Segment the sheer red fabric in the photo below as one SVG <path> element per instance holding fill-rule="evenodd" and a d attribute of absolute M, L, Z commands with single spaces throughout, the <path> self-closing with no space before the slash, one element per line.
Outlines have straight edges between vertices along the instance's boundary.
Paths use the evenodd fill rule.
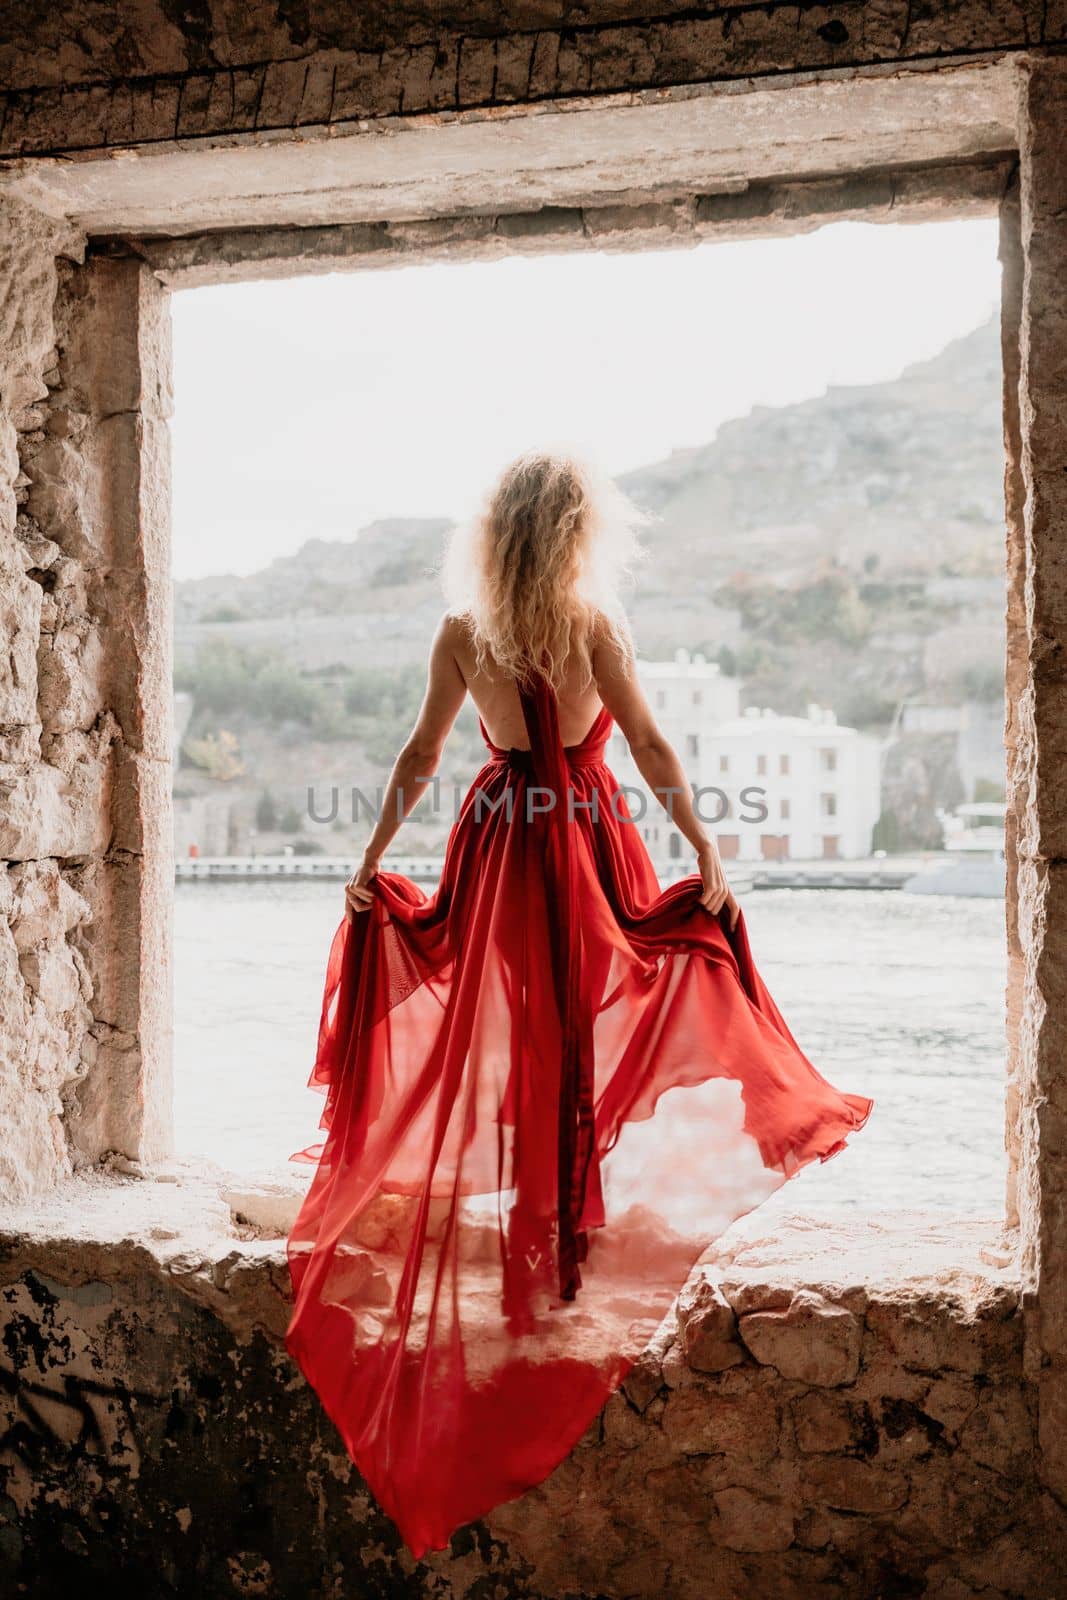
<path fill-rule="evenodd" d="M 295 1303 L 286 1341 L 376 1498 L 415 1555 L 446 1546 L 454 1530 L 540 1481 L 563 1459 L 650 1340 L 698 1258 L 722 1231 L 810 1161 L 834 1155 L 870 1115 L 871 1100 L 834 1090 L 801 1052 L 755 968 L 742 915 L 733 933 L 699 904 L 700 880 L 692 876 L 663 890 L 603 755 L 612 720 L 603 709 L 580 745 L 562 747 L 553 690 L 541 678 L 521 694 L 530 750 L 490 749 L 450 836 L 438 889 L 429 897 L 401 875 L 379 873 L 372 909 L 340 924 L 331 943 L 312 1084 L 325 1091 L 324 1142 L 295 1156 L 318 1164 L 287 1245 Z"/>

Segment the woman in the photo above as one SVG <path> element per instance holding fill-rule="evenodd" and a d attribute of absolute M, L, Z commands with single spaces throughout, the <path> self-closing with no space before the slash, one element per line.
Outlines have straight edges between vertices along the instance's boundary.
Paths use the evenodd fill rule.
<path fill-rule="evenodd" d="M 830 1157 L 869 1116 L 871 1101 L 834 1090 L 802 1054 L 755 969 L 742 916 L 676 756 L 658 729 L 639 686 L 627 624 L 614 594 L 637 514 L 567 457 L 531 453 L 508 466 L 477 520 L 453 545 L 447 586 L 454 603 L 434 635 L 424 703 L 395 767 L 330 953 L 312 1084 L 326 1091 L 325 1143 L 301 1154 L 319 1163 L 288 1244 L 295 1301 L 287 1342 L 372 1490 L 416 1556 L 446 1545 L 454 1529 L 543 1479 L 568 1452 L 649 1341 L 701 1253 L 729 1225 L 811 1160 Z M 489 751 L 452 831 L 437 892 L 431 897 L 379 864 L 400 823 L 432 781 L 449 731 L 469 692 Z M 700 873 L 662 890 L 602 753 L 613 722 L 695 853 Z"/>

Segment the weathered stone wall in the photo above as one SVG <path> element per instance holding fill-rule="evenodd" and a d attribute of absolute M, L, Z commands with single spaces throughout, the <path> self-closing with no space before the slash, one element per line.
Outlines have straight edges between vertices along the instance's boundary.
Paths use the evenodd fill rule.
<path fill-rule="evenodd" d="M 163 1155 L 169 1147 L 169 848 L 169 586 L 167 440 L 169 366 L 165 294 L 147 269 L 135 262 L 77 264 L 81 246 L 21 207 L 5 202 L 0 217 L 5 322 L 0 350 L 3 448 L 2 547 L 4 657 L 0 677 L 0 858 L 0 1099 L 5 1137 L 0 1147 L 0 1195 L 46 1188 L 82 1160 L 115 1148 L 131 1156 Z"/>
<path fill-rule="evenodd" d="M 1020 298 L 1020 459 L 1025 560 L 1021 611 L 1028 675 L 1017 701 L 1016 751 L 1012 766 L 1022 982 L 1018 1080 L 1021 1124 L 1018 1205 L 1024 1253 L 1024 1284 L 1037 1303 L 1030 1360 L 1038 1382 L 1043 1479 L 1061 1499 L 1067 1498 L 1067 809 L 1064 776 L 1067 771 L 1067 243 L 1067 59 L 1033 59 L 1021 83 L 1019 190 L 1023 271 Z"/>
<path fill-rule="evenodd" d="M 446 6 L 329 3 L 280 6 L 263 0 L 181 9 L 157 0 L 125 9 L 121 27 L 113 11 L 84 0 L 80 4 L 43 8 L 31 16 L 11 7 L 12 23 L 0 45 L 0 79 L 8 87 L 0 129 L 0 155 L 82 150 L 208 137 L 228 139 L 384 117 L 533 105 L 567 97 L 648 92 L 690 84 L 975 56 L 1067 42 L 1067 9 L 1055 0 L 958 0 L 931 6 L 908 0 L 844 0 L 824 5 L 743 3 L 694 7 L 681 0 L 616 0 L 593 7 L 532 0 L 478 0 Z"/>
<path fill-rule="evenodd" d="M 46 1597 L 95 1579 L 130 1594 L 306 1596 L 600 1597 L 687 1600 L 831 1596 L 1055 1597 L 1066 1592 L 1059 1560 L 1067 1535 L 1063 1510 L 1041 1490 L 1035 1463 L 1035 1393 L 1026 1377 L 1019 1287 L 1010 1272 L 982 1262 L 984 1228 L 934 1230 L 912 1217 L 895 1233 L 884 1221 L 872 1252 L 867 1228 L 782 1231 L 722 1262 L 720 1284 L 694 1278 L 656 1344 L 570 1456 L 545 1483 L 455 1537 L 452 1548 L 415 1565 L 377 1508 L 315 1400 L 283 1354 L 287 1274 L 280 1244 L 221 1229 L 212 1241 L 172 1238 L 166 1202 L 140 1236 L 87 1243 L 79 1232 L 3 1240 L 0 1279 L 6 1322 L 0 1430 L 0 1576 Z M 140 1184 L 114 1191 L 111 1206 L 144 1205 L 137 1192 L 166 1187 Z M 923 1250 L 940 1263 L 935 1272 L 916 1262 Z"/>
<path fill-rule="evenodd" d="M 0 858 L 0 1089 L 0 1194 L 46 1186 L 71 1169 L 63 1121 L 64 1100 L 78 1081 L 91 1025 L 90 982 L 78 941 L 91 912 L 66 866 L 68 858 L 103 846 L 99 771 L 83 738 L 80 750 L 65 692 L 53 669 L 63 650 L 62 577 L 55 565 L 60 553 L 24 514 L 30 482 L 25 466 L 43 441 L 50 394 L 59 381 L 54 316 L 60 250 L 79 252 L 81 243 L 18 204 L 0 204 L 0 594 Z"/>

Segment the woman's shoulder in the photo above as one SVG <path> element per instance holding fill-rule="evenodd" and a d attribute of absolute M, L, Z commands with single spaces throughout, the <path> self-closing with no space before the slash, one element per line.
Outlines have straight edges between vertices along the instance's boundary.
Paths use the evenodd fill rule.
<path fill-rule="evenodd" d="M 435 634 L 434 643 L 436 649 L 450 652 L 464 672 L 471 665 L 474 655 L 473 619 L 468 612 L 450 608 L 442 613 L 439 618 Z"/>
<path fill-rule="evenodd" d="M 470 612 L 449 608 L 440 615 L 436 629 L 437 636 L 455 643 L 469 641 L 472 631 L 472 620 Z"/>
<path fill-rule="evenodd" d="M 627 671 L 635 656 L 635 650 L 629 618 L 621 605 L 610 610 L 599 608 L 594 609 L 590 624 L 590 648 L 594 658 L 594 665 Z"/>

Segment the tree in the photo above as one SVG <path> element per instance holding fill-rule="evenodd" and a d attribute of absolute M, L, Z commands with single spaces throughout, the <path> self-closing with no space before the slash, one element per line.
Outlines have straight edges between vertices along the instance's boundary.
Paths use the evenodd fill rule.
<path fill-rule="evenodd" d="M 269 791 L 265 789 L 262 793 L 257 804 L 255 816 L 257 830 L 264 832 L 275 831 L 278 827 L 278 814 L 277 807 L 273 798 Z"/>
<path fill-rule="evenodd" d="M 244 764 L 241 758 L 238 741 L 233 733 L 223 728 L 217 734 L 209 733 L 199 739 L 186 739 L 181 752 L 192 765 L 204 771 L 212 778 L 218 781 L 229 781 L 243 774 Z"/>
<path fill-rule="evenodd" d="M 882 811 L 874 827 L 872 835 L 872 850 L 884 850 L 891 855 L 900 849 L 900 829 L 897 814 L 893 809 L 887 808 Z"/>

